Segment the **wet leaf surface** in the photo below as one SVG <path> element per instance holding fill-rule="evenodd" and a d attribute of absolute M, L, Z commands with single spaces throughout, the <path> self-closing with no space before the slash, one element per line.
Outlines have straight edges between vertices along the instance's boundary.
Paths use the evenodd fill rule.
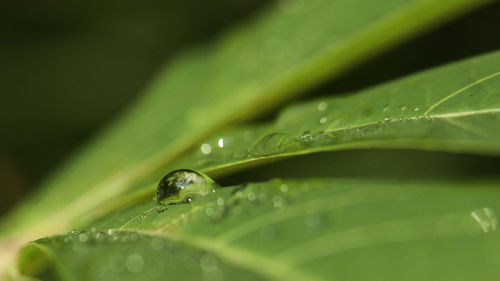
<path fill-rule="evenodd" d="M 428 279 L 451 280 L 468 280 L 472 278 L 491 280 L 498 275 L 498 267 L 493 266 L 499 257 L 497 223 L 497 215 L 500 206 L 498 182 L 473 182 L 463 183 L 441 182 L 338 179 L 277 180 L 234 187 L 228 187 L 188 204 L 171 206 L 163 212 L 157 213 L 155 202 L 148 201 L 117 210 L 90 224 L 85 230 L 35 241 L 23 249 L 19 264 L 22 272 L 46 280 L 136 280 L 141 277 L 150 280 L 329 280 L 421 280 Z M 43 266 L 35 267 L 33 260 L 38 260 Z"/>

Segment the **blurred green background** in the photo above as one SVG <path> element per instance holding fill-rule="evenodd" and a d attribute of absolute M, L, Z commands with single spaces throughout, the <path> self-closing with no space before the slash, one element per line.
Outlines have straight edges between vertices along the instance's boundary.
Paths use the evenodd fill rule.
<path fill-rule="evenodd" d="M 224 31 L 250 18 L 270 5 L 277 5 L 275 1 L 251 0 L 233 1 L 229 0 L 209 1 L 196 0 L 144 1 L 85 1 L 76 3 L 42 0 L 38 1 L 5 1 L 0 4 L 0 83 L 1 87 L 0 120 L 0 184 L 3 194 L 0 198 L 0 213 L 4 212 L 29 191 L 74 150 L 103 128 L 109 120 L 134 100 L 158 69 L 183 50 L 208 44 Z M 311 91 L 310 95 L 328 95 L 362 88 L 433 66 L 493 50 L 500 49 L 500 40 L 496 26 L 500 26 L 500 3 L 495 3 L 405 44 L 390 52 L 352 70 L 341 77 Z M 474 157 L 427 153 L 421 157 L 445 158 L 454 162 L 493 163 L 488 159 Z M 348 158 L 354 155 L 343 155 Z"/>

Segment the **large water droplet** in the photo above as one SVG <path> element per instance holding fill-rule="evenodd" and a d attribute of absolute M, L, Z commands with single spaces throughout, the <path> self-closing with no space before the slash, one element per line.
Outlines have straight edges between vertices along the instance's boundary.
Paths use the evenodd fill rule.
<path fill-rule="evenodd" d="M 165 205 L 169 204 L 188 203 L 194 198 L 203 196 L 214 191 L 221 186 L 219 185 L 206 175 L 189 169 L 179 169 L 181 170 L 176 170 L 166 175 L 160 182 L 157 188 L 156 201 L 160 204 Z"/>

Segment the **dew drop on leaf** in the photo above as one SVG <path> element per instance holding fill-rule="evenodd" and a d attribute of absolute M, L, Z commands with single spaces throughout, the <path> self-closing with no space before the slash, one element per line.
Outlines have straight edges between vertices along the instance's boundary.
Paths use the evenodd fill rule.
<path fill-rule="evenodd" d="M 200 149 L 203 154 L 207 155 L 211 153 L 212 149 L 211 145 L 206 143 L 205 143 L 201 145 Z"/>
<path fill-rule="evenodd" d="M 164 243 L 162 239 L 157 237 L 153 237 L 150 243 L 152 249 L 156 250 L 160 250 L 164 247 Z"/>
<path fill-rule="evenodd" d="M 291 151 L 302 147 L 302 144 L 297 138 L 285 133 L 272 133 L 265 136 L 260 141 L 250 148 L 251 155 L 255 157 L 259 157 L 264 156 Z"/>
<path fill-rule="evenodd" d="M 472 218 L 476 221 L 484 232 L 492 232 L 496 230 L 497 224 L 498 223 L 497 218 L 495 214 L 492 209 L 488 208 L 481 208 L 483 209 L 479 209 L 472 212 L 471 213 Z"/>
<path fill-rule="evenodd" d="M 212 192 L 221 187 L 206 175 L 189 169 L 181 169 L 173 171 L 165 176 L 160 182 L 157 188 L 156 197 L 157 203 L 163 205 L 183 203 L 187 203 L 191 202 L 193 198 L 200 197 Z"/>
<path fill-rule="evenodd" d="M 318 104 L 318 110 L 321 112 L 325 111 L 328 107 L 327 103 L 323 102 L 322 102 Z"/>
<path fill-rule="evenodd" d="M 221 148 L 225 147 L 224 146 L 224 139 L 222 138 L 221 137 L 218 141 L 218 146 Z"/>
<path fill-rule="evenodd" d="M 129 255 L 126 261 L 126 266 L 129 271 L 135 273 L 141 272 L 143 270 L 144 266 L 144 260 L 142 256 L 137 254 L 133 254 Z"/>

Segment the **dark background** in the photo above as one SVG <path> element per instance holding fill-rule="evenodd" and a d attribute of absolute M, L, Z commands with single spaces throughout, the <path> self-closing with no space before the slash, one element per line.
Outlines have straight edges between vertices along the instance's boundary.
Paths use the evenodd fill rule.
<path fill-rule="evenodd" d="M 37 1 L 1 1 L 0 6 L 0 184 L 2 195 L 0 199 L 0 213 L 4 212 L 31 189 L 73 150 L 81 145 L 138 96 L 157 70 L 179 52 L 196 45 L 208 44 L 226 29 L 245 20 L 275 2 L 260 0 L 220 0 L 216 1 L 186 0 L 160 1 L 156 0 L 107 2 L 94 0 L 75 3 L 41 0 Z M 343 76 L 318 87 L 308 95 L 327 95 L 358 89 L 436 65 L 490 51 L 500 49 L 500 3 L 495 3 L 411 41 L 350 71 Z M 445 162 L 461 163 L 460 170 L 478 171 L 471 167 L 490 167 L 499 161 L 495 158 L 427 152 L 415 156 L 423 159 L 422 163 L 431 158 L 445 159 Z M 336 155 L 348 158 L 360 157 L 359 152 L 342 152 Z M 384 165 L 379 164 L 374 172 L 384 174 Z M 415 165 L 407 165 L 408 172 L 419 168 Z M 387 164 L 385 170 L 394 170 L 394 165 Z M 401 158 L 401 152 L 396 152 L 394 157 Z"/>

